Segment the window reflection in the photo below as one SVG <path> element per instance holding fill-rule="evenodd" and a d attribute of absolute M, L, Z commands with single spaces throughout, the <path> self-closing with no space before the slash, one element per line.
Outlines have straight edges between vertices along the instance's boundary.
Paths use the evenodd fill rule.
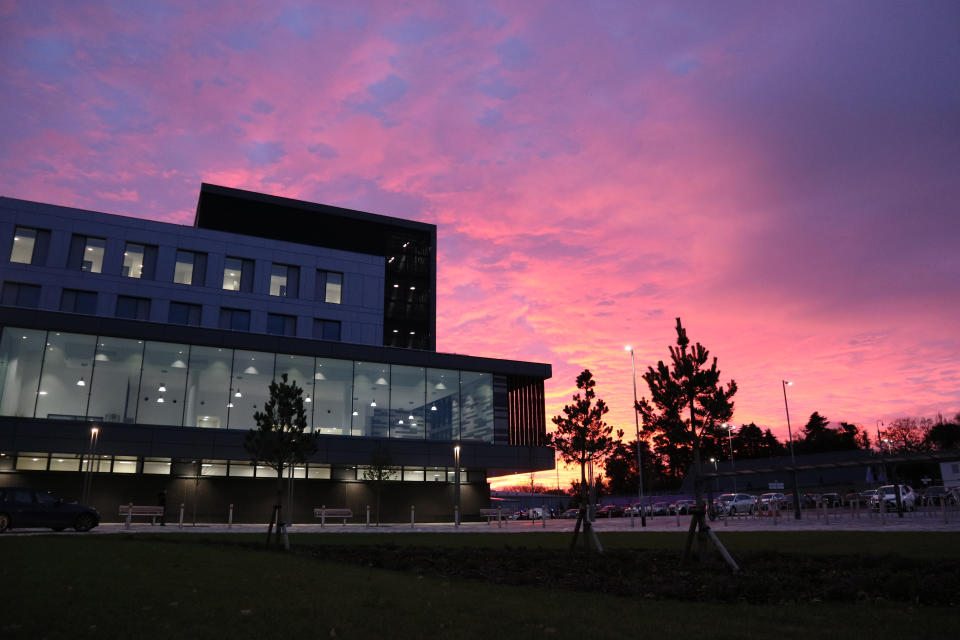
<path fill-rule="evenodd" d="M 389 365 L 379 363 L 354 362 L 354 396 L 351 434 L 357 436 L 388 437 L 390 373 Z"/>
<path fill-rule="evenodd" d="M 89 403 L 87 414 L 89 418 L 111 422 L 132 423 L 136 421 L 136 413 L 144 346 L 141 340 L 101 337 L 97 343 Z"/>
<path fill-rule="evenodd" d="M 83 420 L 86 416 L 90 387 L 96 337 L 88 335 L 54 332 L 49 332 L 38 394 L 36 416 L 44 418 L 73 419 Z"/>
<path fill-rule="evenodd" d="M 190 347 L 184 344 L 166 343 L 147 341 L 144 346 L 143 367 L 139 397 L 137 418 L 138 424 L 181 425 L 183 417 L 183 406 Z"/>
<path fill-rule="evenodd" d="M 313 422 L 314 428 L 317 433 L 328 435 L 351 435 L 351 424 L 353 408 L 352 395 L 354 376 L 354 363 L 351 361 L 317 358 L 314 375 Z"/>
<path fill-rule="evenodd" d="M 391 365 L 391 404 L 389 432 L 389 436 L 393 438 L 400 438 L 423 439 L 425 435 L 425 368 Z"/>
<path fill-rule="evenodd" d="M 426 395 L 427 399 L 426 412 L 427 438 L 431 440 L 442 440 L 446 441 L 460 439 L 459 382 L 459 374 L 458 370 L 440 369 L 427 369 Z"/>
<path fill-rule="evenodd" d="M 461 439 L 488 442 L 493 442 L 493 397 L 492 374 L 461 371 Z"/>
<path fill-rule="evenodd" d="M 194 346 L 190 351 L 190 357 L 187 380 L 185 425 L 206 428 L 226 428 L 231 374 L 233 362 L 233 349 Z"/>
<path fill-rule="evenodd" d="M 274 380 L 278 382 L 282 380 L 282 376 L 286 373 L 288 383 L 296 383 L 302 390 L 308 432 L 312 428 L 314 373 L 315 362 L 313 357 L 284 354 L 277 354 L 275 369 Z"/>
<path fill-rule="evenodd" d="M 255 426 L 254 413 L 262 410 L 269 397 L 269 386 L 274 376 L 274 354 L 264 352 L 235 350 L 232 371 L 232 380 L 228 405 L 229 429 L 248 429 Z"/>
<path fill-rule="evenodd" d="M 11 328 L 4 328 L 0 339 L 0 415 L 26 417 L 33 417 L 36 405 L 41 366 L 46 340 L 46 331 Z"/>

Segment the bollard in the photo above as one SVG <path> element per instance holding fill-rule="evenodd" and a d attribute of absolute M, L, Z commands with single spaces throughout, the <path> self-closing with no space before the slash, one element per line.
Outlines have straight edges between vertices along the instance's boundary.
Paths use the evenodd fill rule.
<path fill-rule="evenodd" d="M 680 528 L 680 510 L 678 506 L 675 510 L 676 516 L 676 526 Z"/>
<path fill-rule="evenodd" d="M 880 519 L 882 525 L 885 525 L 885 510 L 886 512 L 885 504 L 881 498 L 878 502 L 878 510 Z"/>
<path fill-rule="evenodd" d="M 944 524 L 948 523 L 947 517 L 946 504 L 946 500 L 942 498 L 941 498 L 940 502 L 941 504 L 941 508 L 943 519 Z"/>
<path fill-rule="evenodd" d="M 545 505 L 541 508 L 543 509 L 542 514 L 542 528 L 546 528 L 546 522 L 547 510 Z"/>
<path fill-rule="evenodd" d="M 132 511 L 133 504 L 131 501 L 128 505 L 128 510 L 126 515 L 125 524 L 125 528 L 130 529 L 131 525 Z"/>
<path fill-rule="evenodd" d="M 497 517 L 498 521 L 498 528 L 501 528 L 502 520 L 503 520 L 502 515 L 502 506 L 498 506 L 498 513 Z"/>
<path fill-rule="evenodd" d="M 184 503 L 180 503 L 179 516 L 179 521 L 178 526 L 179 528 L 183 528 L 184 513 Z"/>
<path fill-rule="evenodd" d="M 454 510 L 454 524 L 457 528 L 459 526 L 460 522 L 459 506 L 455 505 Z"/>
<path fill-rule="evenodd" d="M 232 503 L 229 505 L 228 518 L 228 529 L 233 527 L 232 526 L 232 525 L 234 505 Z"/>
<path fill-rule="evenodd" d="M 410 520 L 412 530 L 414 528 L 415 516 L 415 506 L 411 504 L 410 513 Z"/>
<path fill-rule="evenodd" d="M 321 527 L 322 529 L 325 525 L 325 513 L 326 509 L 325 505 L 321 505 Z"/>
<path fill-rule="evenodd" d="M 370 527 L 370 505 L 366 505 L 366 527 Z"/>
<path fill-rule="evenodd" d="M 824 522 L 825 524 L 829 524 L 829 518 L 828 503 L 824 502 L 823 507 Z"/>
<path fill-rule="evenodd" d="M 635 513 L 635 509 L 631 509 L 630 512 L 630 516 L 631 528 L 635 528 L 635 517 L 634 519 Z"/>

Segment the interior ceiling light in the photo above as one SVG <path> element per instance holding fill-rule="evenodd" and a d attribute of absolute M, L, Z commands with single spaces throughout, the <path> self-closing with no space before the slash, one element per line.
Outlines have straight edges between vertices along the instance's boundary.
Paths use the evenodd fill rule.
<path fill-rule="evenodd" d="M 432 411 L 437 411 L 437 407 L 434 405 L 432 405 L 430 409 Z"/>
<path fill-rule="evenodd" d="M 307 396 L 304 401 L 306 403 L 311 403 L 312 401 L 312 400 L 310 396 Z"/>
<path fill-rule="evenodd" d="M 232 402 L 228 402 L 227 407 L 228 408 L 233 408 L 234 406 Z"/>
<path fill-rule="evenodd" d="M 315 380 L 327 380 L 322 372 L 318 372 L 314 375 Z"/>
<path fill-rule="evenodd" d="M 163 397 L 159 397 L 157 400 L 157 403 L 164 403 L 165 401 Z"/>
<path fill-rule="evenodd" d="M 86 384 L 83 377 L 81 376 L 77 382 L 76 385 L 81 387 L 86 386 Z"/>
<path fill-rule="evenodd" d="M 409 420 L 414 420 L 415 418 L 415 416 L 411 414 L 408 417 Z"/>
<path fill-rule="evenodd" d="M 375 384 L 380 385 L 386 385 L 388 384 L 384 377 L 380 377 L 376 380 Z"/>
<path fill-rule="evenodd" d="M 171 365 L 172 368 L 186 368 L 187 365 L 180 359 L 176 359 Z"/>
<path fill-rule="evenodd" d="M 404 422 L 401 418 L 399 421 L 398 419 L 398 424 L 400 424 L 400 425 L 404 424 Z"/>
<path fill-rule="evenodd" d="M 48 394 L 48 392 L 42 390 L 37 393 L 42 396 Z"/>
<path fill-rule="evenodd" d="M 444 390 L 448 388 L 442 383 L 444 382 L 440 382 L 435 385 L 435 389 L 440 390 Z"/>
<path fill-rule="evenodd" d="M 242 394 L 239 389 L 235 392 L 234 397 L 238 398 L 242 398 Z"/>
<path fill-rule="evenodd" d="M 415 291 L 416 287 L 414 286 L 410 286 L 410 288 L 408 288 L 412 291 Z"/>
<path fill-rule="evenodd" d="M 410 330 L 409 335 L 415 335 L 415 331 L 411 331 Z"/>
<path fill-rule="evenodd" d="M 394 255 L 388 258 L 388 263 L 393 263 L 395 259 Z"/>
<path fill-rule="evenodd" d="M 376 407 L 377 405 L 376 401 L 372 401 L 370 404 L 371 407 Z"/>
<path fill-rule="evenodd" d="M 394 284 L 393 287 L 395 288 L 399 288 L 399 284 Z"/>
<path fill-rule="evenodd" d="M 354 416 L 358 416 L 359 415 L 358 411 L 354 410 L 356 411 L 353 411 L 352 415 Z"/>
<path fill-rule="evenodd" d="M 95 361 L 105 362 L 109 361 L 109 358 L 106 354 L 102 353 L 97 353 L 95 357 Z"/>
<path fill-rule="evenodd" d="M 244 371 L 245 374 L 256 375 L 258 375 L 258 371 L 253 365 L 247 367 Z"/>
<path fill-rule="evenodd" d="M 162 382 L 158 388 L 158 391 L 162 393 L 167 391 L 166 387 L 165 386 Z"/>
<path fill-rule="evenodd" d="M 402 244 L 403 248 L 407 248 L 409 246 L 410 242 L 405 242 L 403 245 Z"/>
<path fill-rule="evenodd" d="M 399 332 L 398 329 L 393 329 L 393 333 L 397 333 Z"/>

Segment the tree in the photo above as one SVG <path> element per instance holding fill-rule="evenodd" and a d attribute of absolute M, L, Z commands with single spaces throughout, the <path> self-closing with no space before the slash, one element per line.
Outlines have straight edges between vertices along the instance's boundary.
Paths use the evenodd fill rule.
<path fill-rule="evenodd" d="M 720 374 L 715 356 L 710 362 L 708 350 L 697 342 L 691 349 L 689 338 L 678 317 L 676 327 L 676 346 L 670 346 L 671 366 L 659 361 L 656 368 L 650 366 L 643 376 L 650 390 L 650 401 L 645 396 L 637 405 L 646 425 L 648 418 L 659 429 L 666 429 L 662 435 L 675 438 L 678 450 L 687 449 L 692 451 L 696 503 L 685 549 L 684 560 L 689 558 L 695 535 L 700 548 L 705 547 L 707 539 L 711 539 L 735 571 L 738 567 L 706 523 L 701 470 L 701 439 L 706 431 L 715 442 L 718 425 L 731 419 L 733 412 L 733 397 L 737 391 L 737 384 L 731 379 L 725 389 L 720 383 Z M 682 414 L 689 409 L 689 422 Z"/>
<path fill-rule="evenodd" d="M 396 477 L 397 470 L 393 465 L 392 459 L 388 450 L 382 446 L 375 449 L 371 458 L 369 466 L 363 471 L 362 475 L 363 479 L 371 483 L 375 493 L 375 503 L 376 525 L 379 526 L 380 522 L 380 514 L 381 496 L 383 488 L 386 482 L 392 480 Z"/>
<path fill-rule="evenodd" d="M 268 546 L 275 521 L 277 525 L 277 542 L 280 542 L 280 529 L 283 524 L 282 508 L 284 471 L 295 464 L 301 464 L 317 450 L 315 435 L 306 433 L 306 415 L 303 402 L 303 389 L 294 382 L 287 382 L 287 374 L 283 374 L 279 382 L 275 380 L 269 386 L 270 396 L 262 411 L 256 412 L 253 417 L 258 428 L 249 430 L 244 441 L 244 446 L 255 464 L 262 463 L 277 472 L 277 496 L 268 530 L 267 542 Z"/>
<path fill-rule="evenodd" d="M 602 548 L 592 527 L 591 516 L 587 508 L 587 465 L 592 463 L 601 464 L 615 448 L 615 442 L 611 437 L 612 427 L 605 423 L 603 417 L 609 410 L 605 402 L 596 397 L 595 382 L 590 371 L 585 368 L 577 378 L 576 385 L 581 392 L 573 395 L 573 403 L 565 406 L 562 415 L 554 416 L 552 420 L 557 429 L 547 437 L 548 444 L 556 449 L 566 464 L 580 464 L 581 507 L 574 533 L 571 549 L 575 548 L 581 525 L 584 531 L 584 547 L 589 551 L 591 543 L 600 553 Z"/>
<path fill-rule="evenodd" d="M 960 447 L 960 414 L 957 414 L 952 423 L 945 422 L 941 419 L 938 423 L 932 426 L 925 436 L 926 443 L 931 449 L 938 450 L 946 450 Z"/>
<path fill-rule="evenodd" d="M 888 451 L 899 453 L 912 453 L 926 450 L 927 434 L 932 427 L 932 421 L 908 417 L 894 420 L 880 433 Z"/>

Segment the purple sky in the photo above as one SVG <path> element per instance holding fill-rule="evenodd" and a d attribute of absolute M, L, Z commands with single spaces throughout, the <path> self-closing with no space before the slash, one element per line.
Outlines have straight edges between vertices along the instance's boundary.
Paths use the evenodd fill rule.
<path fill-rule="evenodd" d="M 740 384 L 735 419 L 785 431 L 780 379 L 791 378 L 791 417 L 801 425 L 812 411 L 872 427 L 877 419 L 960 412 L 960 4 L 956 2 L 570 2 L 306 3 L 0 2 L 0 195 L 190 224 L 202 181 L 427 221 L 439 225 L 438 345 L 441 350 L 551 362 L 555 376 L 547 385 L 549 416 L 560 411 L 581 368 L 592 368 L 614 424 L 632 431 L 630 361 L 622 345 L 634 344 L 640 369 L 666 356 L 676 315 L 718 357 L 721 370 Z"/>

